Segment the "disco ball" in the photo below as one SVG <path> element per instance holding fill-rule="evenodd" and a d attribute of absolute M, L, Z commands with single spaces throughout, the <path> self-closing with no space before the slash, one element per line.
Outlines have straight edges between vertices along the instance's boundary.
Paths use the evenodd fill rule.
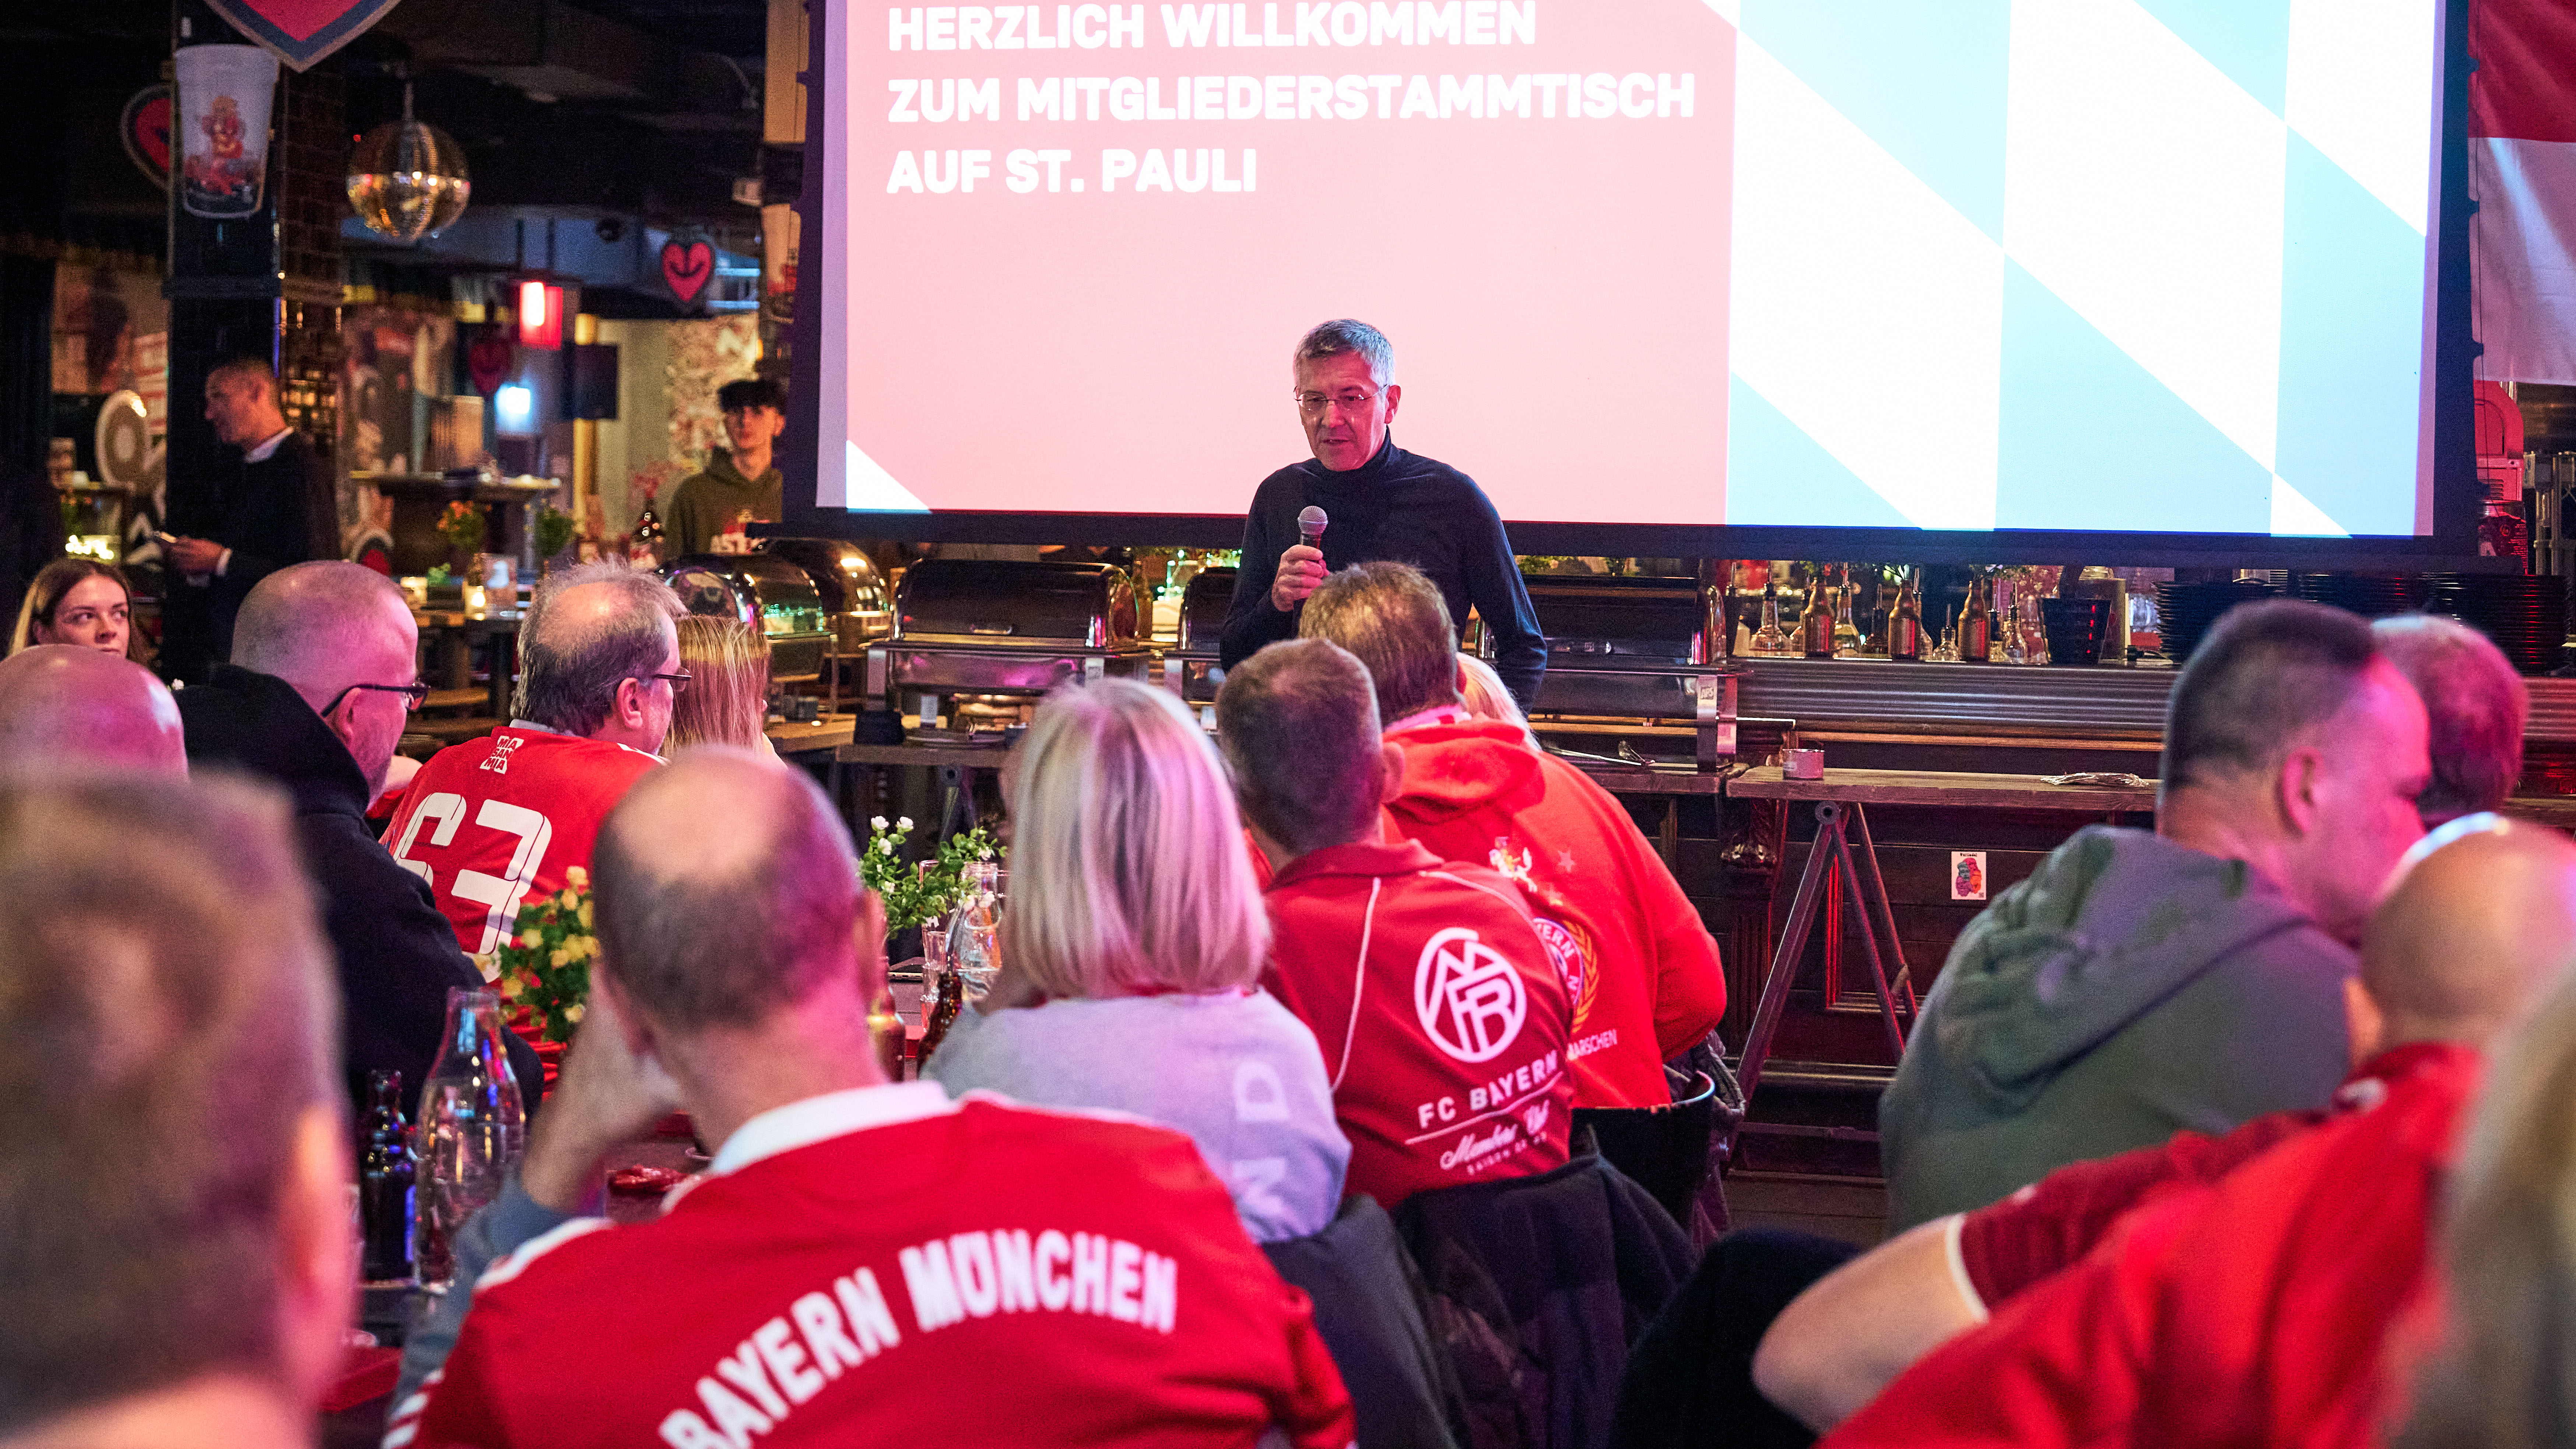
<path fill-rule="evenodd" d="M 439 128 L 412 119 L 407 93 L 403 119 L 372 128 L 353 146 L 346 179 L 347 194 L 357 217 L 370 231 L 391 240 L 410 244 L 453 223 L 466 208 L 471 189 L 465 155 L 453 138 Z"/>

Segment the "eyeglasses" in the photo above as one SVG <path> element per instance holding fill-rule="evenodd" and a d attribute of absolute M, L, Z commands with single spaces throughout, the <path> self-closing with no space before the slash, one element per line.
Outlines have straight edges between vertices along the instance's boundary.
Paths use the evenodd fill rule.
<path fill-rule="evenodd" d="M 336 695 L 320 713 L 327 715 L 352 693 L 360 690 L 400 694 L 404 697 L 406 713 L 420 709 L 432 689 L 428 683 L 415 682 L 407 685 L 392 685 L 368 683 L 352 684 Z"/>
<path fill-rule="evenodd" d="M 1371 392 L 1346 392 L 1328 396 L 1320 393 L 1300 392 L 1293 395 L 1296 404 L 1302 413 L 1312 416 L 1321 414 L 1329 404 L 1337 405 L 1345 412 L 1357 411 L 1383 395 L 1384 389 Z"/>
<path fill-rule="evenodd" d="M 668 681 L 674 696 L 686 692 L 694 676 L 686 671 L 673 673 L 655 673 L 646 677 Z"/>

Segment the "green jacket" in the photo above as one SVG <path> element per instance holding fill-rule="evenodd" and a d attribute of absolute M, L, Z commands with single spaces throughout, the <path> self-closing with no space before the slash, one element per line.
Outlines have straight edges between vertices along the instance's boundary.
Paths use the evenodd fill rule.
<path fill-rule="evenodd" d="M 723 449 L 713 451 L 707 468 L 684 479 L 675 490 L 663 520 L 672 558 L 711 551 L 715 536 L 728 530 L 747 510 L 754 520 L 774 523 L 783 519 L 783 475 L 774 465 L 755 480 L 746 480 Z"/>
<path fill-rule="evenodd" d="M 2356 957 L 2243 862 L 2210 856 L 2147 831 L 2089 826 L 2052 852 L 2031 877 L 2003 892 L 1961 935 L 1930 992 L 1878 1112 L 1892 1232 L 1997 1200 L 2063 1165 L 2162 1143 L 2180 1129 L 2218 1135 L 2264 1112 L 2323 1107 L 2349 1068 L 2343 984 L 2357 972 Z"/>

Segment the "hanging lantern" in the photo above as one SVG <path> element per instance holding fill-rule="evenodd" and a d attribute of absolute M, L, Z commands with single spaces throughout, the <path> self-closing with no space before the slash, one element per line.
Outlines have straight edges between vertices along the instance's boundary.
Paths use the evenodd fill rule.
<path fill-rule="evenodd" d="M 347 194 L 358 218 L 372 233 L 408 244 L 451 225 L 466 208 L 471 188 L 464 152 L 447 132 L 413 119 L 411 87 L 406 82 L 402 120 L 372 129 L 353 146 L 346 179 Z"/>

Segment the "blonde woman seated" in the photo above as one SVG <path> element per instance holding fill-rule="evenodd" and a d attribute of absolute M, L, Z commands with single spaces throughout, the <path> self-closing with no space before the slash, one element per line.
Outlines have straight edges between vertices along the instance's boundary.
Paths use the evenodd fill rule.
<path fill-rule="evenodd" d="M 1529 747 L 1538 748 L 1538 741 L 1528 725 L 1526 717 L 1493 667 L 1482 659 L 1462 652 L 1459 656 L 1460 692 L 1464 707 L 1471 716 L 1500 721 L 1518 727 Z"/>
<path fill-rule="evenodd" d="M 34 645 L 58 644 L 89 648 L 131 658 L 130 599 L 124 577 L 115 566 L 89 558 L 63 557 L 46 564 L 30 583 L 14 628 L 8 653 L 14 654 Z"/>
<path fill-rule="evenodd" d="M 672 720 L 663 751 L 667 755 L 695 745 L 722 744 L 753 750 L 776 760 L 775 748 L 765 736 L 770 650 L 762 630 L 729 618 L 689 615 L 677 620 L 680 668 L 689 678 L 688 687 L 674 696 Z"/>
<path fill-rule="evenodd" d="M 1338 1127 L 1319 1049 L 1307 1027 L 1255 984 L 1271 940 L 1231 791 L 1208 739 L 1169 691 L 1114 678 L 1050 695 L 1011 766 L 1014 809 L 1009 895 L 1001 924 L 1002 972 L 982 1004 L 959 1015 L 926 1072 L 953 1094 L 984 1087 L 1029 1104 L 1115 1110 L 1165 1124 L 1192 1136 L 1209 1166 L 1228 1186 L 1246 1231 L 1257 1243 L 1306 1236 L 1330 1224 L 1341 1197 L 1350 1146 Z"/>

